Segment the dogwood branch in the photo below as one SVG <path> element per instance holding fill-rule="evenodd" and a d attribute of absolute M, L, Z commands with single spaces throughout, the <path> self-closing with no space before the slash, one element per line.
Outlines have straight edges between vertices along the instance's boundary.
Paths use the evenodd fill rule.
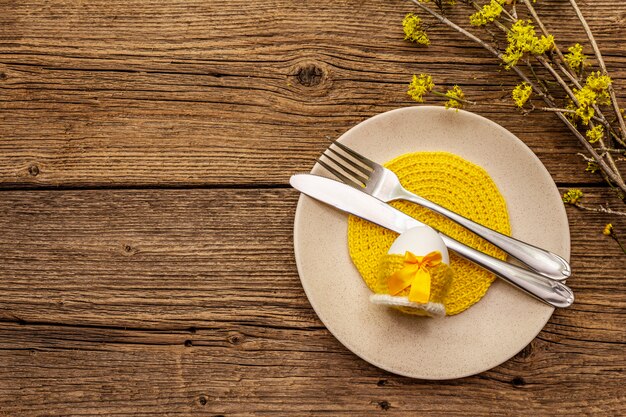
<path fill-rule="evenodd" d="M 593 49 L 600 67 L 604 76 L 608 74 L 605 63 L 594 36 L 591 30 L 575 0 L 569 0 L 572 6 L 585 31 Z M 608 85 L 608 90 L 615 113 L 621 129 L 621 136 L 626 142 L 626 123 L 622 114 L 612 85 Z"/>
<path fill-rule="evenodd" d="M 558 112 L 556 114 L 559 118 L 577 138 L 585 148 L 592 156 L 598 165 L 606 174 L 625 194 L 626 192 L 626 184 L 622 178 L 608 166 L 604 159 L 600 157 L 593 147 L 571 122 L 562 113 Z M 417 0 L 410 0 L 417 6 L 444 24 L 457 31 L 476 43 L 480 45 L 501 61 L 503 54 L 487 43 L 430 8 Z M 545 93 L 516 66 L 510 68 L 525 82 L 530 85 L 535 93 L 544 100 L 548 106 L 553 108 L 557 107 L 552 97 Z"/>

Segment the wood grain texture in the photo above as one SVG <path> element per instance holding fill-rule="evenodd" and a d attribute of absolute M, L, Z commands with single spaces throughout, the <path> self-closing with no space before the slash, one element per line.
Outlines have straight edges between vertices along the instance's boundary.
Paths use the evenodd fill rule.
<path fill-rule="evenodd" d="M 518 80 L 501 70 L 485 52 L 443 26 L 431 25 L 432 47 L 423 50 L 403 41 L 399 21 L 412 7 L 408 2 L 364 0 L 308 2 L 280 0 L 257 2 L 207 0 L 142 1 L 31 1 L 0 1 L 0 187 L 165 185 L 286 184 L 290 173 L 310 169 L 313 159 L 326 147 L 325 137 L 337 137 L 355 124 L 378 113 L 411 104 L 405 92 L 411 74 L 427 71 L 444 87 L 458 82 L 470 97 L 488 102 L 474 109 L 517 134 L 534 150 L 558 183 L 599 183 L 599 177 L 584 172 L 585 165 L 577 155 L 580 146 L 553 115 L 523 116 L 511 110 L 493 110 L 488 103 L 495 100 L 507 101 L 506 92 Z M 603 0 L 585 8 L 613 74 L 619 96 L 625 98 L 626 3 Z M 583 36 L 566 1 L 554 1 L 537 6 L 564 46 Z M 464 11 L 454 15 L 464 21 Z"/>
<path fill-rule="evenodd" d="M 338 343 L 314 314 L 300 285 L 293 256 L 292 232 L 297 193 L 286 187 L 290 173 L 308 171 L 331 137 L 336 137 L 359 122 L 378 113 L 411 104 L 404 91 L 412 73 L 429 72 L 442 87 L 460 83 L 469 97 L 486 102 L 473 110 L 505 126 L 531 147 L 560 185 L 581 184 L 591 206 L 601 203 L 611 194 L 576 156 L 579 146 L 553 115 L 494 110 L 490 102 L 508 100 L 505 93 L 518 80 L 500 69 L 485 52 L 441 25 L 429 26 L 433 46 L 422 50 L 403 41 L 399 21 L 413 7 L 406 1 L 345 0 L 331 1 L 115 0 L 0 1 L 0 417 L 60 416 L 441 415 L 626 415 L 626 305 L 624 257 L 615 243 L 600 232 L 610 220 L 618 231 L 626 231 L 626 219 L 568 209 L 572 233 L 572 286 L 578 299 L 572 308 L 558 311 L 535 340 L 510 361 L 480 375 L 453 381 L 429 382 L 395 376 L 365 363 Z M 626 3 L 606 0 L 580 1 L 612 73 L 619 97 L 626 100 Z M 539 1 L 538 8 L 563 45 L 584 39 L 566 0 Z"/>
<path fill-rule="evenodd" d="M 558 415 L 589 414 L 618 415 L 626 412 L 626 398 L 622 387 L 626 381 L 624 263 L 616 244 L 600 233 L 609 217 L 567 209 L 572 228 L 574 277 L 568 282 L 578 295 L 574 307 L 558 311 L 537 338 L 511 361 L 480 375 L 455 381 L 429 382 L 395 376 L 367 364 L 342 347 L 316 318 L 300 286 L 293 258 L 291 233 L 297 193 L 287 189 L 196 190 L 132 190 L 4 191 L 0 200 L 0 283 L 0 408 L 9 415 L 213 415 L 309 415 L 330 414 L 361 415 L 368 413 L 454 415 Z M 586 190 L 589 205 L 607 197 L 606 189 L 590 188 Z M 619 220 L 615 228 L 626 229 L 626 221 Z"/>

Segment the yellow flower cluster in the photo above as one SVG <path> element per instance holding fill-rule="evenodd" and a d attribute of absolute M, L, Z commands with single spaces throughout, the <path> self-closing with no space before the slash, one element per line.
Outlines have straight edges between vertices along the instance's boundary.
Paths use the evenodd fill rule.
<path fill-rule="evenodd" d="M 604 129 L 602 125 L 596 125 L 591 129 L 587 130 L 586 135 L 587 138 L 590 143 L 595 143 L 601 139 L 603 139 L 602 138 L 604 134 Z"/>
<path fill-rule="evenodd" d="M 540 55 L 554 48 L 554 37 L 551 35 L 538 37 L 534 27 L 530 21 L 518 20 L 513 25 L 507 35 L 508 45 L 502 58 L 506 65 L 506 69 L 509 69 L 517 64 L 519 60 L 523 57 L 526 52 L 534 55 Z"/>
<path fill-rule="evenodd" d="M 421 74 L 418 76 L 414 74 L 408 89 L 408 94 L 411 98 L 417 102 L 424 102 L 423 96 L 430 92 L 434 88 L 434 84 L 431 76 L 426 74 Z"/>
<path fill-rule="evenodd" d="M 611 223 L 607 223 L 602 233 L 607 236 L 609 236 L 613 234 L 613 226 Z"/>
<path fill-rule="evenodd" d="M 578 101 L 578 106 L 576 107 L 570 104 L 569 108 L 575 108 L 576 114 L 584 125 L 588 125 L 591 119 L 595 114 L 594 105 L 601 104 L 607 104 L 611 101 L 607 90 L 612 82 L 610 77 L 597 72 L 598 73 L 592 73 L 587 77 L 586 84 L 580 89 L 574 89 L 573 91 L 577 101 Z"/>
<path fill-rule="evenodd" d="M 564 194 L 563 195 L 562 199 L 564 203 L 574 205 L 578 203 L 580 199 L 584 196 L 583 192 L 579 189 L 570 189 Z"/>
<path fill-rule="evenodd" d="M 599 169 L 599 165 L 595 162 L 591 161 L 587 161 L 587 166 L 585 170 L 587 172 L 594 173 L 598 171 Z"/>
<path fill-rule="evenodd" d="M 591 118 L 595 115 L 595 111 L 593 105 L 597 104 L 596 99 L 598 95 L 585 85 L 581 90 L 574 89 L 574 95 L 578 102 L 578 107 L 575 107 L 576 114 L 580 119 L 584 125 L 588 125 Z"/>
<path fill-rule="evenodd" d="M 471 25 L 476 26 L 483 26 L 497 19 L 501 14 L 503 10 L 503 5 L 507 0 L 491 0 L 491 2 L 485 5 L 478 11 L 470 16 L 470 21 Z"/>
<path fill-rule="evenodd" d="M 568 49 L 569 53 L 565 54 L 564 57 L 567 64 L 572 70 L 577 71 L 583 68 L 586 64 L 587 56 L 583 54 L 583 46 L 577 43 L 569 48 Z"/>
<path fill-rule="evenodd" d="M 512 97 L 514 102 L 519 108 L 523 107 L 530 97 L 532 92 L 532 87 L 528 83 L 524 82 L 521 84 L 517 85 L 514 89 L 512 93 Z"/>
<path fill-rule="evenodd" d="M 450 100 L 444 104 L 446 108 L 454 108 L 459 109 L 463 107 L 463 102 L 459 100 L 464 100 L 465 98 L 464 92 L 462 90 L 458 85 L 454 85 L 452 89 L 447 90 L 446 95 Z"/>
<path fill-rule="evenodd" d="M 607 91 L 612 82 L 611 78 L 607 75 L 602 75 L 599 71 L 595 73 L 592 72 L 587 78 L 586 81 L 586 85 L 594 91 L 600 95 L 601 94 L 606 95 L 607 101 L 609 97 Z"/>
<path fill-rule="evenodd" d="M 431 43 L 427 35 L 422 26 L 422 21 L 420 17 L 412 13 L 408 13 L 404 18 L 402 22 L 403 30 L 405 35 L 405 39 L 419 44 L 428 46 Z"/>

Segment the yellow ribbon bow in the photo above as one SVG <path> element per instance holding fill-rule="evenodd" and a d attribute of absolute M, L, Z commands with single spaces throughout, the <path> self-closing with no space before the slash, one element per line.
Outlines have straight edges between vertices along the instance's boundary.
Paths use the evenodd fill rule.
<path fill-rule="evenodd" d="M 423 257 L 419 257 L 406 250 L 404 260 L 404 267 L 390 276 L 388 280 L 388 286 L 392 295 L 396 295 L 405 289 L 410 286 L 409 298 L 410 302 L 423 303 L 429 302 L 431 283 L 431 276 L 428 268 L 438 265 L 442 262 L 442 254 L 438 251 L 434 251 Z"/>

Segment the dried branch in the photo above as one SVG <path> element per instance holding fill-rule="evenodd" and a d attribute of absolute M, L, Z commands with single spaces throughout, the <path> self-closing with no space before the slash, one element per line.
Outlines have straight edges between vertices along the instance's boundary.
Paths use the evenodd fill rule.
<path fill-rule="evenodd" d="M 580 203 L 575 203 L 574 206 L 581 209 L 593 212 L 622 216 L 626 216 L 626 212 L 622 212 L 610 209 L 609 207 L 605 207 L 601 205 L 597 208 L 586 206 Z"/>
<path fill-rule="evenodd" d="M 626 184 L 619 174 L 614 171 L 595 150 L 593 147 L 564 114 L 560 112 L 556 112 L 557 117 L 561 120 L 576 137 L 579 141 L 592 156 L 598 165 L 610 179 L 614 183 L 626 194 Z M 480 45 L 501 61 L 502 61 L 503 54 L 482 40 L 463 28 L 448 19 L 417 0 L 410 0 L 417 6 L 441 22 L 462 34 L 471 40 Z M 526 76 L 516 65 L 510 68 L 525 82 L 532 87 L 533 91 L 546 102 L 549 108 L 556 108 L 554 99 L 547 93 L 546 93 Z"/>
<path fill-rule="evenodd" d="M 608 74 L 604 60 L 591 30 L 575 0 L 569 0 L 586 33 L 595 54 L 599 66 L 604 76 Z M 619 125 L 621 129 L 621 136 L 626 142 L 626 123 L 620 110 L 614 90 L 611 84 L 609 85 L 608 90 Z"/>
<path fill-rule="evenodd" d="M 555 64 L 560 71 L 572 82 L 576 88 L 581 89 L 582 86 L 577 78 L 561 64 L 566 62 L 565 58 L 555 41 L 554 48 L 561 62 L 555 62 Z M 530 0 L 522 0 L 522 1 L 539 27 L 544 36 L 549 36 L 549 33 L 533 6 Z M 555 71 L 547 66 L 548 65 L 547 61 L 542 63 L 565 90 L 572 100 L 577 103 L 572 91 L 567 86 L 562 79 Z M 592 105 L 602 124 L 610 130 L 613 129 L 601 110 L 597 104 Z M 615 138 L 621 145 L 626 146 L 626 142 L 619 138 Z M 609 160 L 610 163 L 615 170 L 619 173 L 614 165 L 615 165 L 614 161 Z M 616 103 L 616 99 L 612 102 Z M 606 75 L 606 70 L 603 71 Z M 544 62 L 546 60 L 542 58 Z"/>

